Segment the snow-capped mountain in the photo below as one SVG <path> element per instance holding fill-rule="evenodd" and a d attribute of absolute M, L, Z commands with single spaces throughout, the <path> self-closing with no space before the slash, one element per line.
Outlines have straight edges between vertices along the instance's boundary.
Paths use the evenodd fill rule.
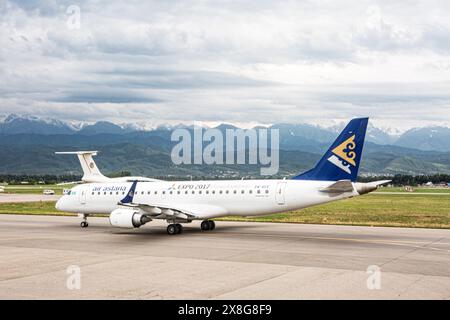
<path fill-rule="evenodd" d="M 95 135 L 100 134 L 123 134 L 134 132 L 145 131 L 149 132 L 157 130 L 162 131 L 168 131 L 178 128 L 191 128 L 193 125 L 183 124 L 151 125 L 144 123 L 126 123 L 116 124 L 106 121 L 99 121 L 95 123 L 75 122 L 66 122 L 59 120 L 47 118 L 40 118 L 35 116 L 11 114 L 0 116 L 0 134 L 8 135 L 21 134 L 37 134 L 44 135 L 67 134 Z M 400 134 L 396 131 L 377 127 L 369 123 L 367 134 L 367 141 L 382 145 L 393 145 L 423 150 L 450 151 L 450 128 L 441 126 L 414 128 Z M 288 149 L 300 146 L 307 146 L 317 144 L 325 144 L 333 140 L 338 132 L 342 130 L 346 123 L 334 122 L 331 127 L 307 124 L 273 124 L 269 128 L 280 130 L 281 146 Z M 223 123 L 215 127 L 220 129 L 235 128 L 236 126 Z"/>
<path fill-rule="evenodd" d="M 395 145 L 412 148 L 424 150 L 445 151 L 450 151 L 450 128 L 446 127 L 438 126 L 430 126 L 432 127 L 414 128 L 407 131 L 403 134 L 395 141 Z"/>
<path fill-rule="evenodd" d="M 74 132 L 73 126 L 66 123 L 62 121 L 53 119 L 39 118 L 34 116 L 24 115 L 26 116 L 12 114 L 7 116 L 6 116 L 0 124 L 0 133 L 7 134 L 22 134 L 26 133 L 43 134 L 69 134 Z"/>

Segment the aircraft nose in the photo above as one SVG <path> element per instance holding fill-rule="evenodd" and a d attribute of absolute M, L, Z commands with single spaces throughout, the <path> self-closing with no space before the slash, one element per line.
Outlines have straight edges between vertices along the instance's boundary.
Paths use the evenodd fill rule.
<path fill-rule="evenodd" d="M 62 203 L 64 196 L 63 196 L 56 202 L 55 207 L 56 209 L 61 211 L 62 209 Z"/>

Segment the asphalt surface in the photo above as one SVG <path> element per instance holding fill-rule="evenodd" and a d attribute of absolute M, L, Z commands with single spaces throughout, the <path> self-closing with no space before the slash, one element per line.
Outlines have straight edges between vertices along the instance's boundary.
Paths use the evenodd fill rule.
<path fill-rule="evenodd" d="M 183 234 L 172 236 L 165 234 L 166 222 L 153 221 L 140 229 L 128 230 L 111 228 L 107 218 L 89 218 L 90 227 L 83 229 L 79 227 L 79 218 L 71 217 L 0 215 L 0 298 L 63 299 L 121 298 L 126 299 L 259 299 L 450 299 L 450 230 L 416 229 L 263 223 L 217 222 L 215 231 L 201 231 L 198 221 L 185 226 Z"/>
<path fill-rule="evenodd" d="M 1 194 L 0 192 L 0 203 L 15 203 L 28 202 L 49 201 L 56 201 L 62 196 L 60 195 L 54 195 L 32 194 Z"/>

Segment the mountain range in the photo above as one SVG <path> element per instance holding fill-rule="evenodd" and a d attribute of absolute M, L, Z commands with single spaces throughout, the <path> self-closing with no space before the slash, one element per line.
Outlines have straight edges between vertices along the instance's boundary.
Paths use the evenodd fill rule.
<path fill-rule="evenodd" d="M 236 177 L 244 175 L 258 176 L 260 166 L 252 165 L 174 165 L 169 155 L 174 144 L 170 139 L 173 127 L 164 126 L 145 130 L 135 124 L 116 124 L 105 121 L 100 121 L 93 124 L 71 123 L 53 119 L 43 119 L 32 116 L 6 115 L 0 125 L 0 174 L 46 174 L 81 173 L 78 162 L 75 157 L 54 155 L 54 151 L 85 149 L 99 150 L 102 154 L 95 159 L 106 174 L 126 170 L 135 174 L 151 176 L 183 175 Z M 400 135 L 393 135 L 369 124 L 360 174 L 421 174 L 450 173 L 450 128 L 442 127 L 427 127 L 411 129 Z M 280 134 L 280 176 L 288 176 L 313 166 L 342 128 L 327 128 L 306 124 L 273 124 L 270 128 L 278 129 Z M 234 126 L 227 124 L 221 124 L 215 128 L 223 131 Z M 186 126 L 189 130 L 193 128 Z"/>

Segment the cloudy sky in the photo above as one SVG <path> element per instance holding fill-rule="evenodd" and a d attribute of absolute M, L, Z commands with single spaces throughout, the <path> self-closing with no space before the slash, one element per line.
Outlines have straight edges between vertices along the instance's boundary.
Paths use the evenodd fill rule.
<path fill-rule="evenodd" d="M 200 121 L 210 123 L 220 122 L 243 123 L 305 122 L 321 124 L 345 120 L 357 116 L 370 116 L 377 126 L 405 129 L 413 126 L 432 125 L 450 125 L 450 1 L 334 1 L 322 0 L 300 1 L 270 1 L 262 0 L 240 1 L 55 1 L 0 1 L 0 114 L 17 113 L 76 121 L 110 120 L 116 122 L 137 122 L 150 124 Z"/>

